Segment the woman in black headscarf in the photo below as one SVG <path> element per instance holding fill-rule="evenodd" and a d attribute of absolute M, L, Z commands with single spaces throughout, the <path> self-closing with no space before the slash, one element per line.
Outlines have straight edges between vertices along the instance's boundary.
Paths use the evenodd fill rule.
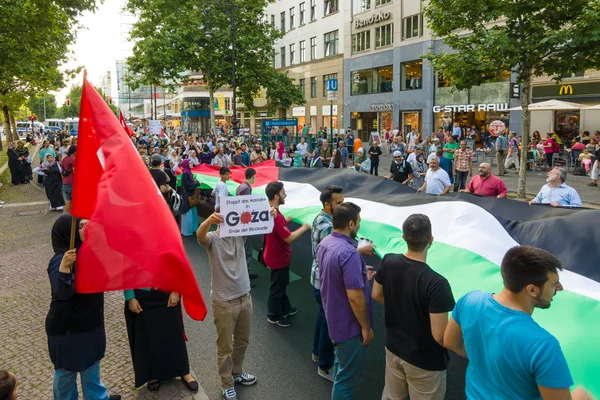
<path fill-rule="evenodd" d="M 13 185 L 16 185 L 26 183 L 25 173 L 23 168 L 22 159 L 18 152 L 16 150 L 16 146 L 12 143 L 8 143 L 8 148 L 7 153 L 8 159 L 8 163 L 11 174 L 11 180 Z"/>
<path fill-rule="evenodd" d="M 84 294 L 75 293 L 76 251 L 81 245 L 83 239 L 86 220 L 77 220 L 79 228 L 75 240 L 75 250 L 69 250 L 72 215 L 64 214 L 57 219 L 52 229 L 52 245 L 55 253 L 50 262 L 47 270 L 50 279 L 52 300 L 45 325 L 48 342 L 49 354 L 55 370 L 53 388 L 54 400 L 59 400 L 77 398 L 77 373 L 81 375 L 82 390 L 85 399 L 99 399 L 120 400 L 122 396 L 116 395 L 108 396 L 106 388 L 100 380 L 100 360 L 105 356 L 106 338 L 104 324 L 104 293 Z"/>
<path fill-rule="evenodd" d="M 26 182 L 33 180 L 31 164 L 31 160 L 29 157 L 29 150 L 25 147 L 23 142 L 19 141 L 15 150 L 20 157 L 23 168 L 23 172 L 25 176 Z"/>
<path fill-rule="evenodd" d="M 46 154 L 44 161 L 40 166 L 35 168 L 32 172 L 44 177 L 44 184 L 46 195 L 50 203 L 50 211 L 61 211 L 64 209 L 65 201 L 62 192 L 63 185 L 62 184 L 62 172 L 60 167 L 51 154 Z"/>

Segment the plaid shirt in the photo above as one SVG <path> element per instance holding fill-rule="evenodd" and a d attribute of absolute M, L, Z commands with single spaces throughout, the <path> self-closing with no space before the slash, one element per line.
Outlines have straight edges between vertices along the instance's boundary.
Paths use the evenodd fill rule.
<path fill-rule="evenodd" d="M 471 166 L 472 162 L 472 151 L 468 148 L 464 150 L 460 149 L 455 151 L 454 156 L 455 169 L 458 171 L 466 172 L 470 171 Z"/>
<path fill-rule="evenodd" d="M 315 289 L 320 290 L 321 286 L 319 275 L 319 269 L 316 255 L 319 244 L 324 239 L 332 232 L 333 228 L 332 216 L 329 215 L 322 210 L 313 221 L 311 233 L 312 250 L 313 260 L 310 278 L 310 282 Z"/>

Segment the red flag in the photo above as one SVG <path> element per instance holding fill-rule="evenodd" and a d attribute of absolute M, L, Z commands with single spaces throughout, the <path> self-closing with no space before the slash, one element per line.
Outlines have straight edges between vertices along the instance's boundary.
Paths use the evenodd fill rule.
<path fill-rule="evenodd" d="M 203 320 L 208 313 L 195 276 L 185 252 L 178 228 L 172 214 L 142 160 L 112 112 L 92 85 L 84 78 L 81 103 L 79 135 L 75 171 L 76 180 L 73 187 L 73 215 L 89 219 L 86 229 L 84 242 L 78 253 L 76 289 L 80 293 L 89 293 L 142 288 L 156 288 L 165 291 L 175 291 L 181 294 L 186 311 L 194 320 Z M 83 205 L 76 206 L 76 201 L 87 201 L 93 206 Z M 96 163 L 102 172 L 97 176 Z M 97 154 L 103 159 L 101 166 Z"/>
<path fill-rule="evenodd" d="M 125 129 L 126 133 L 131 137 L 136 135 L 135 134 L 131 128 L 130 128 L 125 119 L 121 110 L 119 110 L 119 119 L 121 126 Z"/>

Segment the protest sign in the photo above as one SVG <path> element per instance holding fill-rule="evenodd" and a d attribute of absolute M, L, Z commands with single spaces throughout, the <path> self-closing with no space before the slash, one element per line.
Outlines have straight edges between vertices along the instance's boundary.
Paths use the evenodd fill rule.
<path fill-rule="evenodd" d="M 270 215 L 270 206 L 266 195 L 247 195 L 245 196 L 240 196 L 220 197 L 220 212 L 224 219 L 224 222 L 220 224 L 220 237 L 248 236 L 271 233 L 273 228 L 273 219 Z"/>
<path fill-rule="evenodd" d="M 150 135 L 160 135 L 162 130 L 161 121 L 159 120 L 150 120 L 149 123 L 149 131 Z"/>

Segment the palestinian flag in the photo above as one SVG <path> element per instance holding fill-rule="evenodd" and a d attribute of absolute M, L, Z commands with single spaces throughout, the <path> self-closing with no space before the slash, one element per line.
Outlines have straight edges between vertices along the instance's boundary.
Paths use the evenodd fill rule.
<path fill-rule="evenodd" d="M 434 243 L 428 254 L 428 264 L 449 280 L 456 299 L 474 289 L 497 293 L 503 288 L 499 265 L 506 251 L 516 245 L 536 246 L 552 253 L 563 263 L 564 271 L 559 275 L 565 290 L 557 294 L 549 310 L 535 310 L 533 318 L 558 339 L 565 354 L 576 385 L 583 385 L 596 396 L 600 397 L 600 295 L 600 229 L 596 226 L 600 218 L 600 211 L 590 210 L 555 209 L 549 206 L 530 206 L 526 203 L 514 200 L 481 197 L 460 193 L 437 197 L 417 193 L 410 188 L 393 181 L 345 169 L 278 168 L 272 160 L 253 166 L 258 172 L 252 194 L 262 193 L 267 183 L 277 180 L 284 182 L 287 195 L 286 202 L 281 208 L 284 215 L 293 217 L 295 222 L 310 224 L 322 208 L 319 198 L 320 193 L 328 184 L 343 186 L 345 199 L 361 206 L 361 228 L 358 236 L 372 239 L 380 257 L 388 253 L 402 253 L 407 250 L 400 230 L 405 218 L 414 213 L 428 214 L 432 222 Z M 203 165 L 193 169 L 197 179 L 207 187 L 214 187 L 219 180 L 219 168 Z M 235 189 L 244 179 L 244 168 L 234 167 L 228 185 L 231 195 L 235 195 Z"/>

